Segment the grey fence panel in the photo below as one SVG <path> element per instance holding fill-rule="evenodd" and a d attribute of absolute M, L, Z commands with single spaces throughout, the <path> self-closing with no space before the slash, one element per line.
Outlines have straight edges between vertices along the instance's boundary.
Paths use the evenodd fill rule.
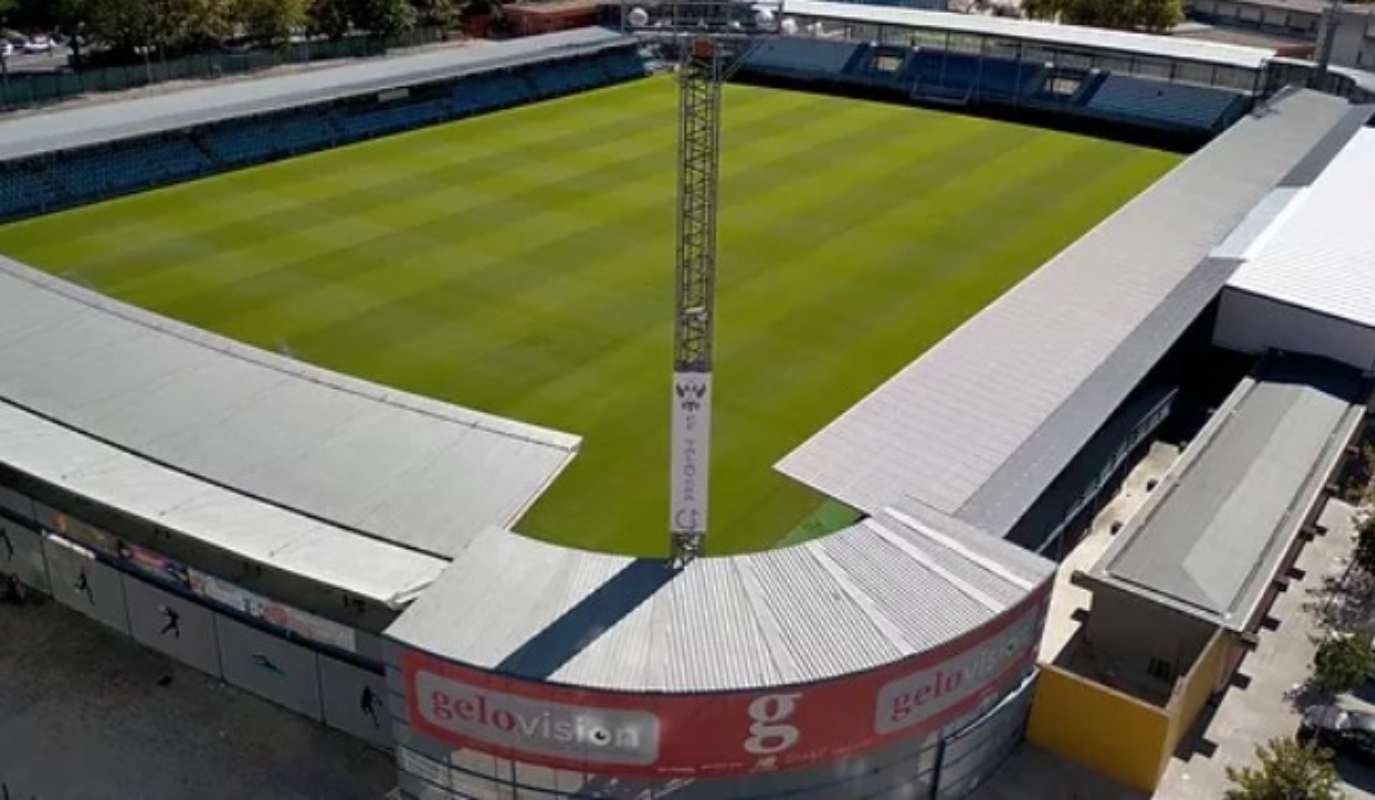
<path fill-rule="evenodd" d="M 938 798 L 964 798 L 980 786 L 999 769 L 1010 754 L 1024 739 L 1025 727 L 1034 693 L 1035 677 L 1028 677 L 1016 691 L 988 713 L 960 731 L 950 735 L 941 744 Z"/>
<path fill-rule="evenodd" d="M 323 702 L 324 721 L 331 726 L 381 747 L 389 748 L 391 744 L 390 716 L 386 703 L 387 691 L 384 676 L 320 654 L 318 658 Z"/>
<path fill-rule="evenodd" d="M 35 520 L 35 512 L 32 500 L 25 495 L 12 489 L 0 485 L 0 507 L 24 519 Z"/>
<path fill-rule="evenodd" d="M 367 631 L 355 630 L 355 652 L 362 658 L 380 663 L 383 661 L 383 646 L 381 637 Z"/>
<path fill-rule="evenodd" d="M 42 536 L 30 527 L 0 519 L 0 574 L 15 576 L 27 586 L 45 593 L 51 592 L 42 543 Z"/>
<path fill-rule="evenodd" d="M 166 654 L 203 672 L 216 676 L 221 674 L 213 615 L 209 610 L 189 600 L 163 590 L 130 575 L 123 575 L 131 635 L 142 644 Z"/>
<path fill-rule="evenodd" d="M 299 713 L 320 720 L 322 715 L 317 656 L 313 651 L 261 631 L 217 613 L 214 618 L 218 640 L 223 677 L 229 682 Z"/>
<path fill-rule="evenodd" d="M 43 548 L 48 568 L 52 596 L 61 603 L 127 635 L 129 631 L 123 583 L 119 572 L 48 536 L 43 541 Z"/>

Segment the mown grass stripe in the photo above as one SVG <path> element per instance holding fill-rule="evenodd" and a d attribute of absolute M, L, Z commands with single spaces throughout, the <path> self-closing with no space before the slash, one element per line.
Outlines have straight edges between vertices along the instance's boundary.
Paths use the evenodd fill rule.
<path fill-rule="evenodd" d="M 585 547 L 651 555 L 664 552 L 674 186 L 674 86 L 657 78 L 368 142 L 0 228 L 0 251 L 159 311 L 270 348 L 286 345 L 301 358 L 450 401 L 583 434 L 582 454 L 518 525 L 523 532 Z M 791 531 L 811 536 L 820 520 L 849 518 L 809 490 L 771 471 L 773 461 L 1176 163 L 1170 154 L 995 121 L 867 102 L 731 85 L 727 91 L 719 266 L 716 434 L 713 445 L 712 551 L 727 552 L 767 547 Z"/>

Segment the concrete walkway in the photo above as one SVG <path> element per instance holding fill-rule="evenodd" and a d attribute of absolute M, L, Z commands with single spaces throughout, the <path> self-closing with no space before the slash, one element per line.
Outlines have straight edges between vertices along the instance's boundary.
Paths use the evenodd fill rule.
<path fill-rule="evenodd" d="M 1129 472 L 1117 494 L 1094 518 L 1088 531 L 1059 565 L 1038 657 L 1041 662 L 1052 663 L 1081 627 L 1080 619 L 1089 611 L 1092 593 L 1069 582 L 1074 571 L 1088 569 L 1099 560 L 1111 544 L 1115 535 L 1114 526 L 1122 527 L 1149 496 L 1148 485 L 1159 480 L 1179 456 L 1180 448 L 1169 443 L 1157 442 L 1152 444 L 1146 456 Z"/>

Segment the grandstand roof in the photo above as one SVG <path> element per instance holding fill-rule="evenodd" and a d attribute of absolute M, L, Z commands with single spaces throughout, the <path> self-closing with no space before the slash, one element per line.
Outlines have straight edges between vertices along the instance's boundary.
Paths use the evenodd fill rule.
<path fill-rule="evenodd" d="M 243 80 L 220 80 L 209 86 L 96 103 L 0 121 L 0 162 L 209 123 L 221 120 L 269 112 L 465 75 L 557 56 L 631 44 L 634 39 L 604 28 L 586 28 L 496 42 L 485 41 L 411 54 L 362 60 L 338 66 Z"/>
<path fill-rule="evenodd" d="M 225 339 L 117 302 L 0 257 L 0 348 L 5 354 L 5 368 L 0 371 L 0 400 L 89 439 L 188 477 L 276 507 L 424 553 L 450 557 L 486 526 L 512 524 L 576 454 L 577 437 L 464 409 L 339 375 Z M 142 497 L 167 478 L 129 482 L 125 499 L 118 483 L 103 486 L 112 506 L 163 506 L 181 495 Z M 70 477 L 60 459 L 35 477 L 60 483 Z M 370 571 L 370 561 L 361 560 L 352 569 Z"/>
<path fill-rule="evenodd" d="M 1345 446 L 1361 420 L 1368 390 L 1354 370 L 1314 359 L 1294 357 L 1264 363 L 1231 394 L 1087 576 L 1237 631 L 1247 625 Z"/>
<path fill-rule="evenodd" d="M 479 537 L 385 633 L 395 641 L 475 667 L 524 678 L 607 690 L 682 692 L 720 691 L 815 681 L 857 672 L 919 654 L 977 628 L 1020 603 L 1054 574 L 1052 562 L 970 528 L 938 532 L 916 520 L 884 516 L 809 543 L 761 553 L 695 560 L 679 571 L 664 562 L 574 550 L 493 528 Z M 455 608 L 483 625 L 453 625 Z"/>
<path fill-rule="evenodd" d="M 1242 120 L 1142 193 L 785 457 L 777 465 L 782 472 L 871 514 L 895 507 L 911 512 L 921 509 L 1004 536 L 1217 293 L 1238 261 L 1208 255 L 1268 192 L 1311 153 L 1331 150 L 1332 131 L 1350 137 L 1348 103 L 1307 90 L 1279 97 L 1268 109 Z"/>
<path fill-rule="evenodd" d="M 1308 187 L 1291 189 L 1282 212 L 1254 239 L 1247 259 L 1228 280 L 1229 287 L 1368 326 L 1375 326 L 1375 229 L 1371 228 L 1373 192 L 1375 185 L 1375 128 L 1362 128 L 1334 158 L 1331 165 Z"/>
<path fill-rule="evenodd" d="M 1024 40 L 1062 47 L 1085 47 L 1157 58 L 1185 60 L 1250 69 L 1259 69 L 1275 53 L 1266 49 L 1166 36 L 989 16 L 964 14 L 844 2 L 825 2 L 818 0 L 785 0 L 785 13 L 857 23 L 892 25 Z"/>
<path fill-rule="evenodd" d="M 350 532 L 195 478 L 86 435 L 5 402 L 0 402 L 0 440 L 5 443 L 5 464 L 55 486 L 258 563 L 395 608 L 400 608 L 441 573 L 448 561 Z"/>

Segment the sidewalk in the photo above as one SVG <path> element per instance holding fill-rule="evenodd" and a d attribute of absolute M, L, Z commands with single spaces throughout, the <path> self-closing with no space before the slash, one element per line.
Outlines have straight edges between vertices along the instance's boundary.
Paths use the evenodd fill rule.
<path fill-rule="evenodd" d="M 13 800 L 117 800 L 175 798 L 179 800 L 311 800 L 377 800 L 394 785 L 395 772 L 389 755 L 179 664 L 51 601 L 41 605 L 0 605 L 0 782 Z"/>
<path fill-rule="evenodd" d="M 1199 749 L 1186 758 L 1174 757 L 1155 796 L 1172 800 L 1217 800 L 1228 786 L 1224 771 L 1226 765 L 1241 766 L 1252 763 L 1254 747 L 1272 738 L 1292 736 L 1297 729 L 1302 708 L 1312 700 L 1299 694 L 1310 674 L 1312 660 L 1322 628 L 1316 608 L 1327 596 L 1327 579 L 1339 579 L 1346 569 L 1355 534 L 1351 519 L 1353 508 L 1344 502 L 1329 501 L 1319 521 L 1327 532 L 1305 545 L 1290 577 L 1299 577 L 1276 599 L 1267 625 L 1260 630 L 1258 648 L 1244 659 L 1233 684 L 1211 715 L 1205 708 L 1201 734 L 1196 730 L 1181 746 L 1182 752 L 1193 745 Z M 1375 797 L 1375 773 L 1343 762 L 1338 765 L 1347 783 L 1347 796 L 1353 800 Z M 1353 703 L 1355 698 L 1342 698 L 1342 703 Z"/>

